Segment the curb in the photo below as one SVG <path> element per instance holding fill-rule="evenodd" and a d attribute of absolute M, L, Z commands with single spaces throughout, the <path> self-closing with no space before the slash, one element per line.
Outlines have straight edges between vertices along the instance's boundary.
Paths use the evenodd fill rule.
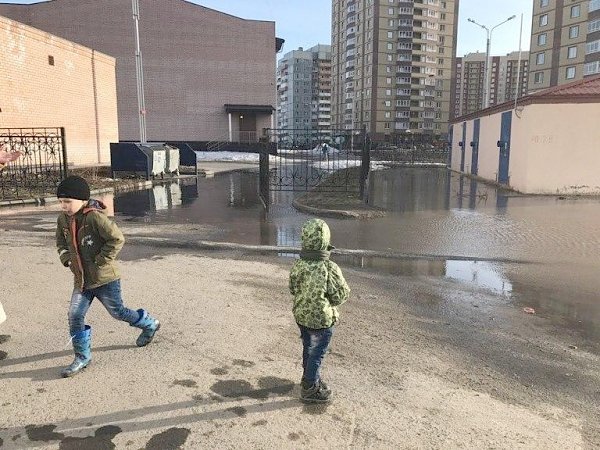
<path fill-rule="evenodd" d="M 173 248 L 217 251 L 222 250 L 232 251 L 236 250 L 249 251 L 260 253 L 271 253 L 279 255 L 284 254 L 299 254 L 301 250 L 299 247 L 283 246 L 241 244 L 229 242 L 206 241 L 202 240 L 197 241 L 179 240 L 167 238 L 163 238 L 132 236 L 125 236 L 127 244 L 140 245 L 144 245 L 165 248 Z M 424 260 L 437 261 L 442 260 L 471 261 L 523 264 L 531 264 L 532 261 L 512 259 L 510 258 L 488 258 L 458 255 L 421 254 L 386 251 L 335 248 L 331 252 L 332 255 L 363 257 L 376 257 L 389 259 L 408 260 Z"/>
<path fill-rule="evenodd" d="M 362 220 L 367 219 L 380 218 L 387 215 L 387 211 L 373 210 L 368 210 L 364 211 L 356 210 L 341 210 L 323 209 L 310 206 L 301 203 L 296 199 L 292 201 L 292 206 L 296 209 L 302 212 L 314 215 L 333 218 L 346 219 L 357 219 Z"/>

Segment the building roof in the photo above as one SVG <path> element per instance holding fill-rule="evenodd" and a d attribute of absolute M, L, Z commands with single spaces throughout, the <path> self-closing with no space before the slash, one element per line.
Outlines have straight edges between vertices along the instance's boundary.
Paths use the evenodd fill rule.
<path fill-rule="evenodd" d="M 594 75 L 580 80 L 542 90 L 517 99 L 516 106 L 525 106 L 533 104 L 574 103 L 600 103 L 600 75 Z M 497 105 L 453 119 L 450 123 L 456 123 L 509 110 L 515 106 L 515 101 L 514 100 Z"/>
<path fill-rule="evenodd" d="M 595 96 L 596 101 L 600 102 L 600 75 L 596 75 L 577 81 L 557 86 L 531 94 L 531 96 L 538 98 L 561 98 L 566 100 L 591 96 Z"/>

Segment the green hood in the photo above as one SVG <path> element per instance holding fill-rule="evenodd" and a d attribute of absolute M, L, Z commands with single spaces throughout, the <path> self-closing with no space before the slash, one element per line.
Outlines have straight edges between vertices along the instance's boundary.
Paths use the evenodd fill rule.
<path fill-rule="evenodd" d="M 301 259 L 314 260 L 325 260 L 329 259 L 330 250 L 334 248 L 334 247 L 330 245 L 331 235 L 330 230 L 326 222 L 320 219 L 310 219 L 303 224 L 301 236 L 302 248 L 300 255 Z"/>

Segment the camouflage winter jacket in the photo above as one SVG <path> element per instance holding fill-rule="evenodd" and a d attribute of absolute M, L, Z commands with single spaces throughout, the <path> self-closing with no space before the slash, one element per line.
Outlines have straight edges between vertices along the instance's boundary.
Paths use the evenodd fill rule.
<path fill-rule="evenodd" d="M 335 324 L 339 318 L 337 307 L 345 302 L 348 298 L 350 290 L 337 264 L 329 260 L 330 240 L 330 230 L 326 223 L 319 219 L 311 219 L 304 224 L 302 231 L 302 249 L 299 260 L 294 263 L 290 274 L 289 285 L 290 291 L 294 297 L 293 312 L 296 322 L 300 325 L 314 329 L 328 328 Z"/>
<path fill-rule="evenodd" d="M 62 263 L 70 268 L 74 275 L 75 287 L 79 289 L 90 289 L 98 287 L 119 279 L 120 275 L 115 260 L 124 243 L 123 235 L 115 223 L 110 220 L 102 211 L 106 207 L 100 201 L 91 200 L 71 218 L 62 212 L 58 218 L 56 240 L 59 256 Z"/>

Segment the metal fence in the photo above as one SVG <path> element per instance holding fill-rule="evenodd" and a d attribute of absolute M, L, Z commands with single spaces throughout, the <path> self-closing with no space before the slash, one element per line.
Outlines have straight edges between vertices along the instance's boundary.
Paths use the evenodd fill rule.
<path fill-rule="evenodd" d="M 58 183 L 67 176 L 67 155 L 64 128 L 0 128 L 0 144 L 7 152 L 21 152 L 20 158 L 8 164 L 0 173 L 0 200 L 16 200 L 41 196 L 54 192 Z"/>
<path fill-rule="evenodd" d="M 270 129 L 265 131 L 263 147 L 260 158 L 260 192 L 264 202 L 268 203 L 269 191 L 308 191 L 316 189 L 327 192 L 359 192 L 363 182 L 362 178 L 367 176 L 362 169 L 365 151 L 368 155 L 368 140 L 364 130 L 317 130 L 295 129 Z M 272 151 L 275 145 L 276 152 Z"/>

